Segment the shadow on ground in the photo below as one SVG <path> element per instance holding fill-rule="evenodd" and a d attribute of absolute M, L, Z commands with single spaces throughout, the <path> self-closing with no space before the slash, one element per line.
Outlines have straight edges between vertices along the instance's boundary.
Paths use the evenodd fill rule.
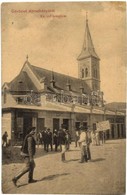
<path fill-rule="evenodd" d="M 39 182 L 47 180 L 52 180 L 58 177 L 69 175 L 71 173 L 64 173 L 60 174 L 56 174 L 47 176 L 42 178 L 36 181 Z M 28 183 L 25 183 L 17 186 L 18 188 L 21 187 L 28 185 Z"/>
<path fill-rule="evenodd" d="M 104 158 L 98 158 L 96 159 L 92 159 L 91 162 L 95 162 L 104 161 L 106 159 Z"/>
<path fill-rule="evenodd" d="M 112 144 L 116 144 L 116 145 L 120 143 L 110 142 L 105 142 L 107 143 L 103 143 L 108 145 Z"/>

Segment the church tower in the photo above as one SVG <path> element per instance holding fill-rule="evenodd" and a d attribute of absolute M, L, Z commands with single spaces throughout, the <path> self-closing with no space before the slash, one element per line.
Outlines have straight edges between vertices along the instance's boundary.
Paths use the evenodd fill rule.
<path fill-rule="evenodd" d="M 87 83 L 91 90 L 91 91 L 95 91 L 99 90 L 100 92 L 100 71 L 99 62 L 100 60 L 98 56 L 95 51 L 91 36 L 88 23 L 88 19 L 86 17 L 86 23 L 85 36 L 83 45 L 81 53 L 77 59 L 78 61 L 78 77 L 83 80 Z"/>

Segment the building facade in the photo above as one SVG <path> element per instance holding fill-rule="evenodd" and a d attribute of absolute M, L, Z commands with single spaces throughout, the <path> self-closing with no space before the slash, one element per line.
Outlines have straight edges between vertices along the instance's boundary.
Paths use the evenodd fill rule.
<path fill-rule="evenodd" d="M 82 48 L 81 53 L 77 59 L 78 63 L 78 78 L 73 77 L 51 71 L 32 65 L 27 58 L 19 74 L 9 83 L 4 83 L 2 90 L 2 132 L 7 131 L 9 136 L 9 140 L 14 144 L 18 144 L 22 141 L 26 134 L 27 129 L 31 126 L 36 126 L 37 131 L 43 130 L 45 127 L 49 128 L 53 131 L 55 129 L 59 130 L 62 125 L 69 130 L 73 139 L 75 134 L 75 130 L 79 128 L 80 125 L 88 126 L 92 129 L 96 130 L 96 123 L 100 121 L 110 120 L 110 129 L 106 133 L 107 139 L 121 138 L 125 137 L 125 114 L 121 112 L 108 110 L 105 109 L 105 103 L 103 97 L 103 93 L 100 88 L 100 60 L 94 48 L 88 24 L 88 20 L 86 20 L 86 29 L 83 47 Z"/>

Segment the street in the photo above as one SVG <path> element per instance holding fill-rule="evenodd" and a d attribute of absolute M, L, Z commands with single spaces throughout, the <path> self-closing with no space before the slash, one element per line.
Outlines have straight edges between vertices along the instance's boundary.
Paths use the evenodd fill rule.
<path fill-rule="evenodd" d="M 27 174 L 20 179 L 17 183 L 19 187 L 17 189 L 12 182 L 12 178 L 21 170 L 24 165 L 19 157 L 14 154 L 10 162 L 9 160 L 3 161 L 2 170 L 2 189 L 3 193 L 8 194 L 98 194 L 121 194 L 125 193 L 125 174 L 126 176 L 125 167 L 126 164 L 125 159 L 126 154 L 125 149 L 126 139 L 120 139 L 118 140 L 114 140 L 106 141 L 105 145 L 95 146 L 90 146 L 91 149 L 92 161 L 87 163 L 79 163 L 80 157 L 80 147 L 75 148 L 74 141 L 70 147 L 70 151 L 66 152 L 66 163 L 61 162 L 61 156 L 60 152 L 44 152 L 42 146 L 38 146 L 35 158 L 36 168 L 35 166 L 34 179 L 38 180 L 36 183 L 30 184 L 27 183 Z"/>

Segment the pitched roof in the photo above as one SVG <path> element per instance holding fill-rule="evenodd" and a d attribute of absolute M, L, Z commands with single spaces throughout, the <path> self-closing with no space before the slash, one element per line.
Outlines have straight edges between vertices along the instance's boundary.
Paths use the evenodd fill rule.
<path fill-rule="evenodd" d="M 37 92 L 37 89 L 32 81 L 28 75 L 27 72 L 21 71 L 17 77 L 16 77 L 8 84 L 11 92 L 13 93 L 14 92 L 20 92 L 18 91 L 22 92 L 26 92 L 26 91 L 30 92 L 32 90 L 35 92 Z"/>
<path fill-rule="evenodd" d="M 63 74 L 55 72 L 54 71 L 54 76 L 55 86 L 52 88 L 50 82 L 51 80 L 52 71 L 42 68 L 34 66 L 35 65 L 30 65 L 30 67 L 36 76 L 39 80 L 43 80 L 43 78 L 49 88 L 51 88 L 53 89 L 51 90 L 55 90 L 59 92 L 62 90 L 65 90 L 63 91 L 69 93 L 68 89 L 67 91 L 67 87 L 66 85 L 68 80 L 69 80 L 71 88 L 71 93 L 75 93 L 75 94 L 79 93 L 81 94 L 80 90 L 81 84 L 81 82 L 84 89 L 85 94 L 86 93 L 90 93 L 91 90 L 85 81 L 83 81 L 77 78 L 73 77 Z"/>
<path fill-rule="evenodd" d="M 86 20 L 86 28 L 84 42 L 83 47 L 81 53 L 78 58 L 78 60 L 79 60 L 92 56 L 98 59 L 99 59 L 99 58 L 95 51 L 91 36 L 88 24 L 88 20 Z"/>

